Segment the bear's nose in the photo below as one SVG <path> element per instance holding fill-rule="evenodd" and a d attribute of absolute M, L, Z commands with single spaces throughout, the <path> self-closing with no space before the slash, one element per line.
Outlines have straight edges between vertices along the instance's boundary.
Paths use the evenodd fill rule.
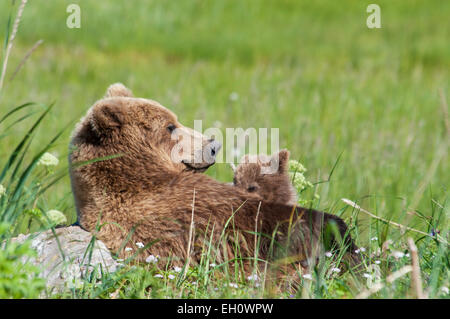
<path fill-rule="evenodd" d="M 220 149 L 222 145 L 221 144 L 221 143 L 215 140 L 210 140 L 209 147 L 210 148 L 210 152 L 211 156 L 215 157 L 217 153 Z"/>
<path fill-rule="evenodd" d="M 209 142 L 206 147 L 204 155 L 205 154 L 209 159 L 207 160 L 211 161 L 214 161 L 216 155 L 221 148 L 222 144 L 219 142 L 213 139 L 210 139 Z"/>

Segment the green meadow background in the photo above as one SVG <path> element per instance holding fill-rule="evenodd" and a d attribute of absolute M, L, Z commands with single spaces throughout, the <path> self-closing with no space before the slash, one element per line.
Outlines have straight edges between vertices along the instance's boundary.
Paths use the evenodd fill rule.
<path fill-rule="evenodd" d="M 55 105 L 40 127 L 29 150 L 30 157 L 51 139 L 58 130 L 68 127 L 51 151 L 60 158 L 59 170 L 66 167 L 71 130 L 92 104 L 103 96 L 109 84 L 122 81 L 138 96 L 154 99 L 174 111 L 184 125 L 193 127 L 194 120 L 203 120 L 203 128 L 219 125 L 224 132 L 227 127 L 279 128 L 281 148 L 290 149 L 292 158 L 300 160 L 308 170 L 305 177 L 316 185 L 314 190 L 321 197 L 313 203 L 319 209 L 339 214 L 347 221 L 353 213 L 340 199 L 349 198 L 374 214 L 428 232 L 438 211 L 441 217 L 441 232 L 447 229 L 450 172 L 448 110 L 450 90 L 450 1 L 376 1 L 381 8 L 381 29 L 368 29 L 366 7 L 373 1 L 302 1 L 286 0 L 252 1 L 235 0 L 225 1 L 144 1 L 32 0 L 26 6 L 8 65 L 5 85 L 0 97 L 0 116 L 16 106 L 30 101 Z M 73 223 L 76 217 L 68 175 L 45 194 L 41 204 L 44 208 L 62 210 Z M 23 122 L 12 127 L 9 135 L 0 141 L 0 165 L 4 163 L 31 122 Z M 81 6 L 81 29 L 68 29 L 66 7 L 73 2 Z M 14 19 L 19 2 L 0 0 L 0 27 L 5 29 L 11 12 Z M 208 170 L 208 174 L 222 181 L 232 181 L 232 172 L 227 164 L 218 164 Z M 358 225 L 362 243 L 368 238 L 371 221 L 365 214 L 359 214 Z M 11 76 L 29 49 L 41 38 L 44 42 L 37 48 L 12 80 Z M 393 227 L 389 236 L 394 240 L 404 235 Z M 35 111 L 42 111 L 44 107 L 36 106 Z M 311 190 L 303 196 L 313 196 Z"/>

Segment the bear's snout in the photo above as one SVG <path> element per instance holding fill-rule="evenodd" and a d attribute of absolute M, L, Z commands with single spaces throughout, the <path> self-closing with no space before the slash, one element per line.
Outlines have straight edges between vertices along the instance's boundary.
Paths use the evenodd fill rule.
<path fill-rule="evenodd" d="M 204 146 L 203 153 L 203 159 L 206 163 L 211 164 L 215 163 L 216 159 L 216 156 L 220 149 L 221 149 L 222 145 L 221 143 L 213 139 L 208 140 L 209 143 Z"/>
<path fill-rule="evenodd" d="M 210 143 L 206 146 L 207 151 L 209 151 L 211 157 L 215 157 L 219 150 L 221 149 L 222 145 L 221 143 L 213 139 L 209 140 Z"/>

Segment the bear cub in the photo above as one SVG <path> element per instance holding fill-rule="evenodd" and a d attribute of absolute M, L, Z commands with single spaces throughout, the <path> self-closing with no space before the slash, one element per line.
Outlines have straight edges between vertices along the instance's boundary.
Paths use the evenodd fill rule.
<path fill-rule="evenodd" d="M 271 202 L 295 206 L 298 201 L 297 192 L 293 186 L 291 180 L 288 170 L 290 152 L 284 149 L 275 154 L 268 156 L 263 154 L 257 155 L 246 155 L 241 159 L 240 163 L 234 170 L 234 176 L 233 185 L 257 196 L 261 199 L 266 201 Z"/>

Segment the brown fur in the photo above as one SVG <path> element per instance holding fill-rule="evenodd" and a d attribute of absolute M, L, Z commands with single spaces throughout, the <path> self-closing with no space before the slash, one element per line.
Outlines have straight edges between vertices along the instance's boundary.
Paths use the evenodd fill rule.
<path fill-rule="evenodd" d="M 173 113 L 152 100 L 133 98 L 129 90 L 119 84 L 108 90 L 106 98 L 95 103 L 75 129 L 71 143 L 71 152 L 69 156 L 71 181 L 80 225 L 98 236 L 109 248 L 124 256 L 123 247 L 130 235 L 127 246 L 136 248 L 135 243 L 153 244 L 137 257 L 143 261 L 150 253 L 163 257 L 176 256 L 180 265 L 190 254 L 195 262 L 199 262 L 204 242 L 212 239 L 213 245 L 224 242 L 225 249 L 217 250 L 217 259 L 224 260 L 233 256 L 237 237 L 240 254 L 244 257 L 253 257 L 255 235 L 251 233 L 255 230 L 270 235 L 274 232 L 283 244 L 287 242 L 290 225 L 298 234 L 292 244 L 288 244 L 288 253 L 305 257 L 313 253 L 314 242 L 320 243 L 323 225 L 328 225 L 330 221 L 335 221 L 342 235 L 348 230 L 345 224 L 339 217 L 312 210 L 261 200 L 241 189 L 215 180 L 197 172 L 205 170 L 211 163 L 189 163 L 195 153 L 208 147 L 210 140 L 181 125 Z M 199 148 L 186 153 L 183 145 L 183 157 L 176 163 L 170 159 L 171 150 L 178 141 L 172 139 L 167 129 L 170 124 L 175 125 L 193 139 L 200 139 Z M 271 258 L 281 253 L 277 249 L 271 254 L 271 240 L 263 236 L 258 257 Z M 192 252 L 188 252 L 192 213 L 193 217 L 193 239 Z M 351 239 L 347 235 L 347 242 L 352 245 Z M 104 159 L 115 154 L 114 158 Z"/>
<path fill-rule="evenodd" d="M 259 198 L 269 202 L 274 202 L 289 205 L 296 205 L 298 200 L 297 193 L 292 184 L 288 171 L 289 158 L 290 154 L 288 150 L 282 150 L 270 157 L 263 155 L 254 156 L 246 155 L 242 158 L 240 163 L 235 170 L 233 181 L 234 185 L 250 193 L 257 194 Z M 269 168 L 274 167 L 274 171 L 264 172 L 264 168 Z"/>

